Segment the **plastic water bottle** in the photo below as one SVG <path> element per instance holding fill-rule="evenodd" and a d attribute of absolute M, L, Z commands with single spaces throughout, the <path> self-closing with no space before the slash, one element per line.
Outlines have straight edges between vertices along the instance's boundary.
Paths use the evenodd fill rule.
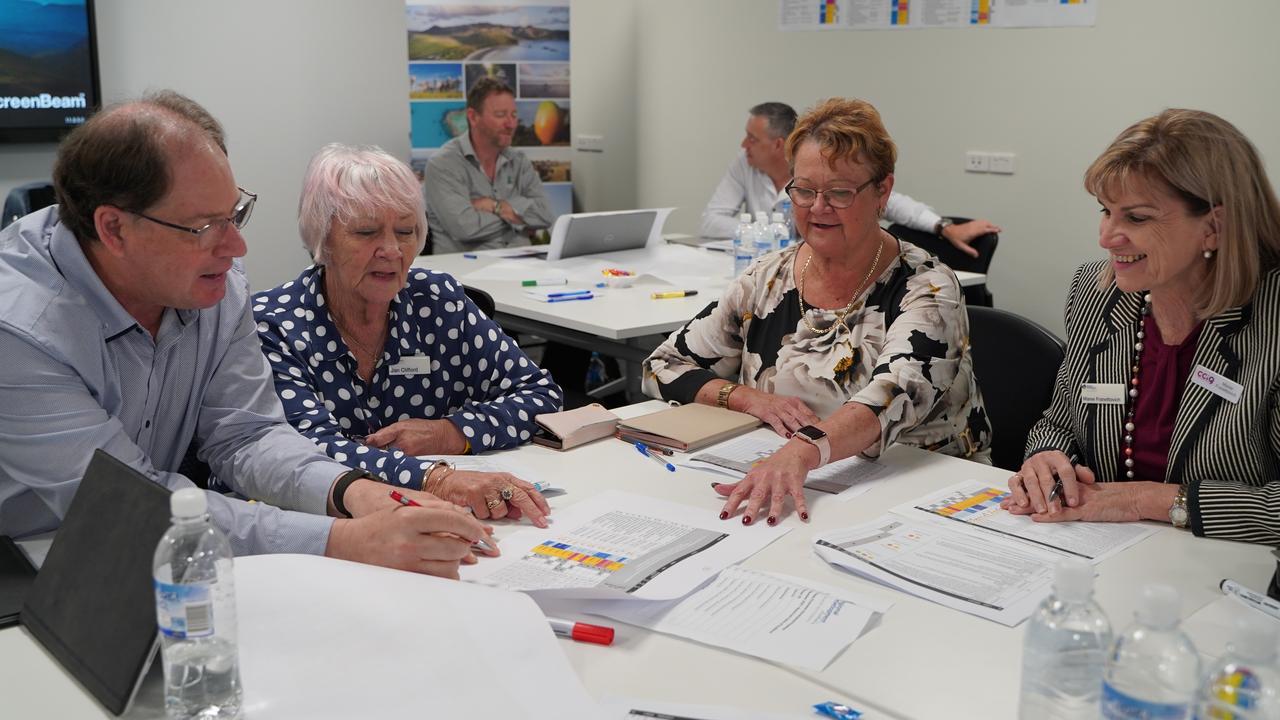
<path fill-rule="evenodd" d="M 1199 694 L 1195 717 L 1199 720 L 1280 720 L 1280 667 L 1277 663 L 1277 625 L 1274 621 L 1254 611 L 1242 608 L 1240 617 L 1235 620 L 1233 639 L 1226 654 L 1210 668 Z"/>
<path fill-rule="evenodd" d="M 773 237 L 773 249 L 778 250 L 786 247 L 790 241 L 790 231 L 784 220 L 784 216 L 782 212 L 774 212 L 771 217 L 770 230 Z"/>
<path fill-rule="evenodd" d="M 1096 720 L 1106 657 L 1112 642 L 1112 629 L 1103 611 L 1092 598 L 1093 570 L 1087 561 L 1069 558 L 1057 565 L 1053 592 L 1030 617 L 1024 638 L 1020 703 L 1018 717 L 1027 720 Z"/>
<path fill-rule="evenodd" d="M 239 718 L 243 696 L 238 668 L 233 567 L 233 557 L 226 537 L 210 520 L 205 493 L 193 487 L 175 491 L 170 500 L 172 524 L 159 542 L 154 556 L 153 569 L 158 625 L 161 633 L 166 715 L 171 718 Z"/>
<path fill-rule="evenodd" d="M 733 245 L 734 261 L 734 277 L 741 275 L 751 263 L 754 258 L 755 244 L 754 239 L 755 235 L 751 215 L 747 213 L 742 213 L 739 218 L 740 222 L 735 232 Z"/>
<path fill-rule="evenodd" d="M 783 248 L 795 242 L 795 234 L 794 213 L 793 204 L 789 197 L 785 197 L 778 206 L 784 217 L 784 221 L 786 225 L 788 233 L 786 240 L 780 243 L 780 247 Z"/>
<path fill-rule="evenodd" d="M 1192 707 L 1201 678 L 1199 657 L 1188 637 L 1178 628 L 1180 599 L 1176 589 L 1163 585 L 1147 585 L 1142 592 L 1142 604 L 1136 612 L 1136 622 L 1116 639 L 1107 661 L 1101 701 L 1102 717 L 1108 720 L 1181 720 L 1191 717 Z"/>
<path fill-rule="evenodd" d="M 757 258 L 765 256 L 777 248 L 774 233 L 772 226 L 769 222 L 768 217 L 765 213 L 757 213 L 757 220 L 754 227 L 755 235 L 755 257 Z"/>

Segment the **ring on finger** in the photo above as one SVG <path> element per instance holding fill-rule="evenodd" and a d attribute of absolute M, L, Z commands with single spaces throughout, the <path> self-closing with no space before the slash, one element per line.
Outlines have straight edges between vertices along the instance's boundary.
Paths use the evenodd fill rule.
<path fill-rule="evenodd" d="M 503 502 L 501 498 L 496 497 L 492 498 L 486 498 L 486 508 L 490 510 L 494 509 Z"/>
<path fill-rule="evenodd" d="M 509 501 L 513 498 L 514 494 L 514 486 L 508 485 L 500 490 L 500 496 L 502 501 Z"/>

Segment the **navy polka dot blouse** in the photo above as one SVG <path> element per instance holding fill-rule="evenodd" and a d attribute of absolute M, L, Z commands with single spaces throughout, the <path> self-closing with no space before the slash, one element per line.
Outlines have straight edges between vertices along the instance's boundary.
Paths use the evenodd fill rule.
<path fill-rule="evenodd" d="M 461 284 L 448 274 L 411 268 L 406 285 L 391 303 L 388 339 L 368 385 L 357 374 L 357 363 L 332 321 L 323 296 L 323 269 L 312 265 L 295 280 L 256 296 L 252 305 L 262 346 L 272 370 L 276 389 L 290 423 L 338 462 L 370 471 L 395 484 L 418 489 L 431 460 L 372 448 L 354 440 L 402 419 L 447 419 L 460 429 L 474 453 L 516 446 L 529 440 L 536 429 L 533 416 L 560 410 L 563 394 L 547 372 L 537 367 L 511 339 L 466 297 Z"/>

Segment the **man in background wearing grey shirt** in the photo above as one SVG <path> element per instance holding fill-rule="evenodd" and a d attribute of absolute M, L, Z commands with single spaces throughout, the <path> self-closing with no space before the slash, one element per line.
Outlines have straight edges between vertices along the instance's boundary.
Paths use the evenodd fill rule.
<path fill-rule="evenodd" d="M 178 469 L 190 446 L 232 490 L 263 502 L 250 503 L 209 492 L 209 511 L 238 555 L 273 552 L 313 553 L 454 578 L 473 541 L 486 537 L 484 526 L 451 505 L 409 490 L 425 507 L 404 507 L 389 498 L 389 487 L 329 459 L 285 422 L 249 309 L 249 287 L 238 260 L 247 250 L 242 230 L 257 197 L 238 187 L 228 163 L 222 128 L 201 106 L 174 92 L 162 92 L 102 111 L 71 133 L 59 148 L 53 175 L 58 204 L 23 217 L 0 234 L 0 533 L 20 537 L 57 529 L 94 450 L 100 448 L 171 490 L 193 485 Z"/>
<path fill-rule="evenodd" d="M 537 172 L 524 154 L 510 148 L 518 124 L 514 93 L 504 82 L 486 76 L 474 84 L 467 96 L 468 132 L 447 142 L 428 162 L 425 172 L 424 188 L 434 253 L 446 253 L 499 248 L 529 244 L 528 234 L 534 230 L 548 227 L 552 220 L 550 209 Z"/>

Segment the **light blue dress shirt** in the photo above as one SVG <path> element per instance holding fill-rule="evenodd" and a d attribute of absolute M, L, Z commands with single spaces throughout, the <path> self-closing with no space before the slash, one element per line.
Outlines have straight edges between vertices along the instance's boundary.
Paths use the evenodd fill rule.
<path fill-rule="evenodd" d="M 227 533 L 236 555 L 273 552 L 324 553 L 333 519 L 325 516 L 328 488 L 346 468 L 326 457 L 285 422 L 250 314 L 248 283 L 238 262 L 228 276 L 226 296 L 215 306 L 204 310 L 165 310 L 156 339 L 139 326 L 101 282 L 72 233 L 57 222 L 57 206 L 28 215 L 0 232 L 0 451 L 0 533 L 19 537 L 55 529 L 67 510 L 94 449 L 102 449 L 172 490 L 193 485 L 177 471 L 190 444 L 196 443 L 199 458 L 231 489 L 262 502 L 250 503 L 209 492 L 208 501 L 213 520 Z"/>

